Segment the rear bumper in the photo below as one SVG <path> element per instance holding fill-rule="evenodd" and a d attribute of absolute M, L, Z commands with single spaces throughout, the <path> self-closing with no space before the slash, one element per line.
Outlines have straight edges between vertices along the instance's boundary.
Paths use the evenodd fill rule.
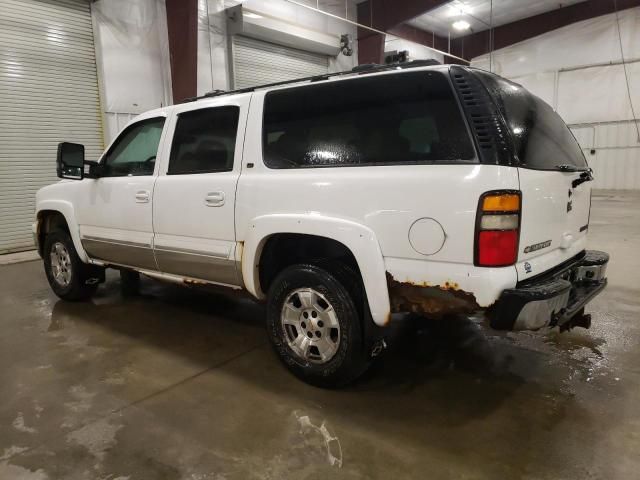
<path fill-rule="evenodd" d="M 504 290 L 490 314 L 490 324 L 494 329 L 509 330 L 534 330 L 548 326 L 558 326 L 562 328 L 570 328 L 576 319 L 582 320 L 583 307 L 606 287 L 607 281 L 605 274 L 609 258 L 608 253 L 596 251 L 586 251 L 584 255 L 574 261 L 536 279 L 529 280 L 520 284 L 516 288 Z"/>

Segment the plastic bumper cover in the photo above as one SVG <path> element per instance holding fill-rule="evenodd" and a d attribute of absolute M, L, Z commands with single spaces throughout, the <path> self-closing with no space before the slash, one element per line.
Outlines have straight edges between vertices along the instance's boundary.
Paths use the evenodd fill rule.
<path fill-rule="evenodd" d="M 588 320 L 576 321 L 577 317 L 582 317 L 583 307 L 605 288 L 607 283 L 605 275 L 609 257 L 608 253 L 596 251 L 586 251 L 584 256 L 550 273 L 544 275 L 539 279 L 533 279 L 503 292 L 490 315 L 490 324 L 492 328 L 504 330 L 533 330 L 548 326 L 560 326 L 560 328 L 570 328 L 572 322 L 583 326 L 589 324 Z"/>

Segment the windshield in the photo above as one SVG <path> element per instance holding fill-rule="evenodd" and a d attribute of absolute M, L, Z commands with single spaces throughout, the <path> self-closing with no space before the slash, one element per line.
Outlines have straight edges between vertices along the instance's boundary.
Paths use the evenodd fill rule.
<path fill-rule="evenodd" d="M 562 168 L 586 169 L 587 165 L 583 152 L 572 133 L 562 119 L 548 104 L 519 85 L 490 73 L 477 70 L 475 72 L 494 98 L 506 121 L 513 140 L 514 147 L 520 166 L 534 169 L 555 170 Z"/>

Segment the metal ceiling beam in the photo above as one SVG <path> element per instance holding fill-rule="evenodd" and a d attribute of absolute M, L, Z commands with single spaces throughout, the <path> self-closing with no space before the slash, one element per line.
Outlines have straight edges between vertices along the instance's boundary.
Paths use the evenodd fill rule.
<path fill-rule="evenodd" d="M 451 64 L 457 64 L 466 65 L 468 64 L 454 57 L 446 55 L 449 47 L 449 43 L 448 38 L 437 35 L 435 33 L 417 28 L 407 24 L 401 24 L 388 30 L 388 33 L 399 37 L 408 40 L 439 50 L 443 53 L 444 63 Z"/>
<path fill-rule="evenodd" d="M 369 26 L 377 30 L 386 32 L 411 19 L 449 2 L 451 0 L 368 0 L 357 5 L 357 20 L 359 24 Z M 371 63 L 381 63 L 383 59 L 385 35 L 362 28 L 358 28 L 358 59 L 360 64 Z"/>
<path fill-rule="evenodd" d="M 385 31 L 400 24 L 434 9 L 444 4 L 448 3 L 452 0 L 368 0 L 358 4 L 358 23 L 367 25 L 379 30 Z M 361 12 L 367 16 L 368 22 L 361 21 L 360 16 Z"/>
<path fill-rule="evenodd" d="M 197 0 L 166 0 L 166 11 L 172 85 L 173 100 L 176 104 L 187 98 L 194 97 L 197 93 L 197 35 L 198 7 Z"/>
<path fill-rule="evenodd" d="M 613 13 L 615 9 L 614 0 L 589 0 L 584 2 L 564 7 L 493 28 L 493 50 L 507 47 L 514 44 L 563 27 L 575 23 L 602 15 Z M 451 53 L 464 58 L 470 59 L 490 52 L 489 30 L 485 30 L 452 40 Z M 617 0 L 617 7 L 619 11 L 633 7 L 640 6 L 640 0 Z"/>

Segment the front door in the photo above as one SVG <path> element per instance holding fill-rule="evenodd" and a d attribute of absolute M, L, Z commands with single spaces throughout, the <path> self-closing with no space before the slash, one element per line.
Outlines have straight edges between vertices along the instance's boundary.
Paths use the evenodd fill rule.
<path fill-rule="evenodd" d="M 157 179 L 154 192 L 153 219 L 155 236 L 154 249 L 160 272 L 233 286 L 241 285 L 236 266 L 236 249 L 234 215 L 236 186 L 240 172 L 245 121 L 250 94 L 223 105 L 213 102 L 184 105 L 178 111 L 172 122 L 173 137 L 168 165 Z"/>
<path fill-rule="evenodd" d="M 136 267 L 151 270 L 157 270 L 152 248 L 153 233 L 152 220 L 152 200 L 155 178 L 156 160 L 165 122 L 165 116 L 143 119 L 128 126 L 119 136 L 102 158 L 101 162 L 104 166 L 104 173 L 99 179 L 85 179 L 76 203 L 82 245 L 90 258 L 113 264 Z"/>

